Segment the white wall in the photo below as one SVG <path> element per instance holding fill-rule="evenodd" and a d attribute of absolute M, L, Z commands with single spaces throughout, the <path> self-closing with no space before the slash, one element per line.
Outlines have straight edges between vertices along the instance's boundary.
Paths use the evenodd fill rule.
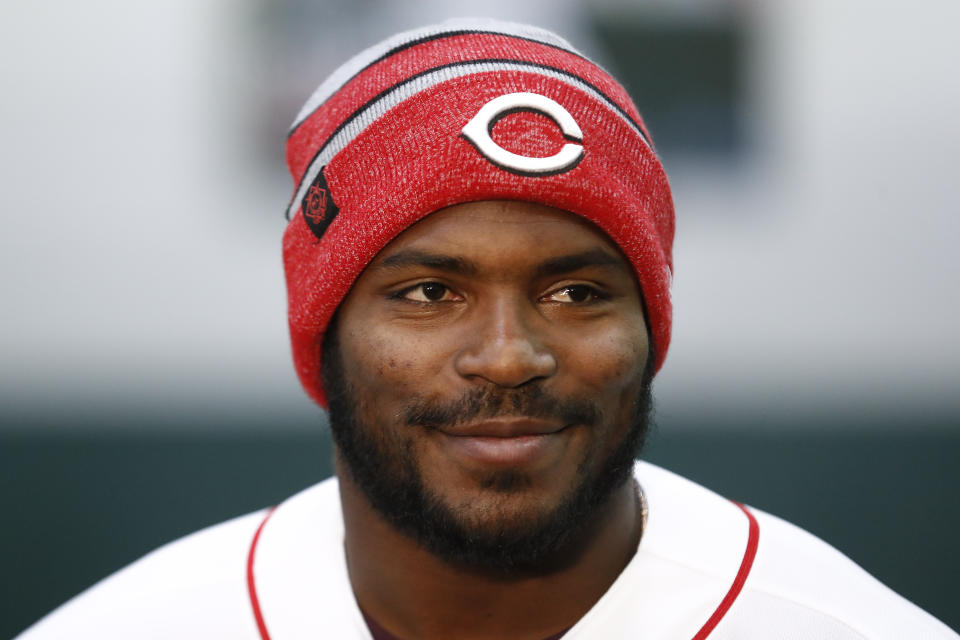
<path fill-rule="evenodd" d="M 48 1 L 5 3 L 0 11 L 0 176 L 0 301 L 0 404 L 26 411 L 113 408 L 198 412 L 265 407 L 307 415 L 314 412 L 299 390 L 288 359 L 280 247 L 289 185 L 281 170 L 281 138 L 265 149 L 254 131 L 262 114 L 264 74 L 273 72 L 251 25 L 258 7 L 224 0 L 133 3 L 109 0 L 73 3 Z M 670 168 L 678 209 L 674 344 L 658 385 L 664 412 L 731 410 L 739 407 L 960 406 L 954 390 L 960 387 L 957 232 L 960 83 L 956 79 L 960 3 L 925 0 L 915 3 L 796 0 L 746 5 L 755 28 L 750 59 L 749 132 L 754 153 L 738 167 L 686 161 Z M 372 20 L 366 41 L 354 33 L 340 48 L 343 59 L 387 33 L 383 20 Z M 577 17 L 576 4 L 555 5 L 548 24 L 577 41 L 578 29 L 563 30 L 564 15 Z M 494 2 L 491 14 L 531 20 L 537 11 Z M 410 25 L 461 11 L 423 5 Z M 305 97 L 319 78 L 303 79 Z M 342 61 L 323 59 L 327 70 Z"/>
<path fill-rule="evenodd" d="M 958 3 L 928 0 L 909 6 L 893 2 L 807 0 L 758 6 L 751 83 L 756 105 L 750 121 L 757 154 L 746 170 L 721 173 L 681 170 L 675 183 L 678 212 L 675 347 L 663 376 L 662 391 L 678 404 L 703 392 L 713 402 L 730 406 L 753 402 L 811 408 L 861 404 L 878 408 L 958 406 L 955 390 L 960 389 L 960 295 L 960 258 L 957 251 L 960 184 L 956 178 L 960 148 L 960 86 L 955 69 L 960 47 L 954 33 L 960 14 Z"/>

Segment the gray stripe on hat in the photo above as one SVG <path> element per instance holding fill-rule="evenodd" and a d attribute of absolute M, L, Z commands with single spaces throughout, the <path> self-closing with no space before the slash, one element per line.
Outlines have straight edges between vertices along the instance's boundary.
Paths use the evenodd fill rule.
<path fill-rule="evenodd" d="M 416 76 L 401 83 L 377 100 L 368 104 L 362 111 L 355 114 L 336 134 L 329 138 L 311 162 L 299 183 L 293 198 L 288 205 L 286 216 L 289 221 L 293 218 L 308 189 L 322 168 L 372 123 L 397 105 L 420 92 L 447 81 L 470 74 L 505 70 L 510 71 L 532 72 L 559 80 L 584 92 L 606 106 L 639 135 L 644 142 L 650 148 L 643 131 L 634 122 L 618 109 L 616 103 L 576 77 L 543 66 L 536 63 L 479 61 L 441 67 L 433 71 Z"/>
<path fill-rule="evenodd" d="M 547 30 L 527 25 L 483 18 L 455 18 L 437 25 L 433 25 L 403 32 L 368 48 L 353 57 L 333 72 L 314 92 L 303 106 L 290 128 L 291 133 L 318 108 L 353 77 L 393 50 L 401 47 L 405 44 L 450 32 L 478 31 L 518 37 L 539 42 L 564 49 L 584 58 L 569 42 Z"/>

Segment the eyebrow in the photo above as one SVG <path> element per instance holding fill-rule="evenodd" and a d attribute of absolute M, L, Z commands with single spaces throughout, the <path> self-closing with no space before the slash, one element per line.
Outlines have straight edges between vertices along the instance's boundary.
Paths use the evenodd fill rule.
<path fill-rule="evenodd" d="M 630 272 L 622 259 L 600 248 L 595 248 L 580 253 L 567 255 L 550 259 L 540 264 L 536 269 L 536 275 L 539 277 L 560 275 L 589 267 L 614 267 L 626 272 Z"/>
<path fill-rule="evenodd" d="M 378 269 L 398 269 L 415 266 L 424 267 L 465 275 L 476 275 L 479 271 L 478 266 L 471 261 L 458 257 L 431 253 L 414 249 L 405 249 L 391 255 L 372 267 Z"/>
<path fill-rule="evenodd" d="M 371 268 L 377 269 L 390 270 L 412 267 L 424 267 L 464 275 L 477 275 L 480 271 L 478 265 L 472 261 L 459 257 L 432 253 L 415 249 L 404 249 L 387 257 Z M 551 258 L 536 266 L 535 277 L 555 276 L 589 267 L 613 267 L 626 272 L 630 271 L 622 259 L 600 248 L 595 248 L 583 252 Z"/>

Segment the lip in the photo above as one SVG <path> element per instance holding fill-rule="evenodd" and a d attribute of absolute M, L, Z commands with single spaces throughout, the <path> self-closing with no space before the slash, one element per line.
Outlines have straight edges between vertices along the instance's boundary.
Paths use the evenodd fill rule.
<path fill-rule="evenodd" d="M 561 431 L 565 425 L 546 420 L 523 417 L 502 417 L 454 427 L 440 429 L 446 434 L 453 437 L 482 438 L 516 438 L 528 436 L 540 436 L 547 435 Z"/>
<path fill-rule="evenodd" d="M 502 469 L 545 464 L 560 455 L 564 449 L 566 440 L 563 436 L 564 425 L 542 420 L 523 418 L 504 418 L 479 422 L 441 431 L 448 451 L 471 466 Z"/>

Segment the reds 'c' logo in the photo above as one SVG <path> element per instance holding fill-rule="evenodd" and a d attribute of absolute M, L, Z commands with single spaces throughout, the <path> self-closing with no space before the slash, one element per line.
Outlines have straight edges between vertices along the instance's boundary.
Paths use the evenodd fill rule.
<path fill-rule="evenodd" d="M 523 175 L 536 176 L 554 175 L 574 168 L 584 156 L 584 148 L 580 143 L 583 139 L 582 131 L 572 116 L 562 105 L 551 99 L 535 93 L 519 92 L 504 95 L 494 99 L 484 105 L 462 130 L 462 134 L 491 162 L 500 168 Z M 547 116 L 557 125 L 568 142 L 554 155 L 547 157 L 533 157 L 516 154 L 498 145 L 491 137 L 492 128 L 502 117 L 518 111 L 531 111 Z"/>

